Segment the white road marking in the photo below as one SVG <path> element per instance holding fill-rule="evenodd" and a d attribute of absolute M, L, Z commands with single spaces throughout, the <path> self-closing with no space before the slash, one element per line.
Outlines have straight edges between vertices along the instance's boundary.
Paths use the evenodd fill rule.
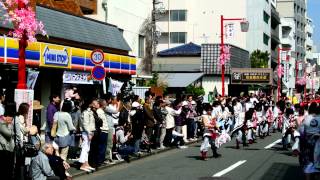
<path fill-rule="evenodd" d="M 266 149 L 270 149 L 271 148 L 282 141 L 283 140 L 279 139 L 274 142 L 263 148 Z"/>
<path fill-rule="evenodd" d="M 220 177 L 225 174 L 231 171 L 237 167 L 245 163 L 247 160 L 241 160 L 243 161 L 238 161 L 238 162 L 223 170 L 213 175 L 212 177 Z"/>

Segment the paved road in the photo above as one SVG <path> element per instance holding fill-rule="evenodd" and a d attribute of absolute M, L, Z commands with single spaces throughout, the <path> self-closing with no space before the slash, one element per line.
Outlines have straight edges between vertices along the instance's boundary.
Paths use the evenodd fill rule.
<path fill-rule="evenodd" d="M 129 180 L 197 180 L 216 179 L 239 180 L 289 180 L 300 180 L 304 178 L 298 164 L 298 160 L 296 157 L 292 157 L 290 153 L 286 151 L 281 151 L 281 144 L 275 144 L 271 149 L 265 149 L 266 146 L 280 139 L 281 134 L 272 134 L 272 136 L 264 139 L 258 139 L 258 143 L 256 143 L 247 148 L 238 150 L 234 148 L 234 141 L 224 145 L 219 151 L 222 155 L 222 157 L 217 159 L 211 158 L 207 161 L 199 160 L 199 150 L 200 144 L 190 145 L 188 149 L 177 149 L 149 157 L 136 161 L 130 163 L 117 166 L 77 178 L 77 179 L 82 180 L 92 179 L 93 180 L 120 180 L 124 179 Z"/>

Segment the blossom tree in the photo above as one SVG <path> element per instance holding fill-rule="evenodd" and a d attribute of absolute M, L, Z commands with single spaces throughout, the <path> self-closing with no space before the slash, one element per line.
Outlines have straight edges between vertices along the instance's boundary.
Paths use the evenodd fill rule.
<path fill-rule="evenodd" d="M 13 24 L 14 28 L 13 30 L 9 32 L 9 36 L 11 36 L 15 38 L 22 39 L 25 33 L 26 37 L 29 42 L 36 42 L 36 37 L 35 39 L 36 34 L 42 34 L 43 36 L 47 35 L 46 31 L 44 30 L 44 26 L 42 22 L 36 20 L 36 16 L 35 11 L 31 8 L 33 7 L 28 6 L 29 2 L 29 0 L 7 0 L 3 1 L 0 1 L 0 3 L 1 9 L 5 11 L 4 14 L 4 24 L 11 23 Z M 24 7 L 20 8 L 15 7 L 19 7 L 19 3 L 24 3 Z"/>
<path fill-rule="evenodd" d="M 26 65 L 25 61 L 26 57 L 26 48 L 29 42 L 36 42 L 36 34 L 46 35 L 46 30 L 45 32 L 43 23 L 36 20 L 36 16 L 35 11 L 31 8 L 29 4 L 29 0 L 1 0 L 0 3 L 1 8 L 4 12 L 4 24 L 8 23 L 12 23 L 14 29 L 9 32 L 9 36 L 19 39 L 19 49 L 18 80 L 17 89 L 27 89 L 26 82 Z"/>

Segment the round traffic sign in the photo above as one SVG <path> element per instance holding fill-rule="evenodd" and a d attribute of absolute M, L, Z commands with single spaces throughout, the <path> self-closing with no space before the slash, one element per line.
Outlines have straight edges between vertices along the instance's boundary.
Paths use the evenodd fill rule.
<path fill-rule="evenodd" d="M 97 80 L 103 80 L 105 78 L 106 74 L 105 70 L 103 66 L 96 66 L 92 69 L 91 73 L 92 77 Z"/>
<path fill-rule="evenodd" d="M 91 54 L 91 59 L 92 63 L 97 65 L 101 64 L 104 60 L 104 54 L 102 50 L 98 49 L 94 50 L 93 50 Z"/>

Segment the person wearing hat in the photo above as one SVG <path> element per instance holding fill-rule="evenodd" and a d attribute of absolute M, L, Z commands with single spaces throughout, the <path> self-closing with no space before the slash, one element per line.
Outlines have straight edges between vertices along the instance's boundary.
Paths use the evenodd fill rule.
<path fill-rule="evenodd" d="M 34 100 L 33 103 L 33 123 L 37 128 L 37 129 L 40 134 L 41 122 L 41 111 L 44 107 L 45 106 L 41 105 L 40 101 L 36 100 Z"/>

